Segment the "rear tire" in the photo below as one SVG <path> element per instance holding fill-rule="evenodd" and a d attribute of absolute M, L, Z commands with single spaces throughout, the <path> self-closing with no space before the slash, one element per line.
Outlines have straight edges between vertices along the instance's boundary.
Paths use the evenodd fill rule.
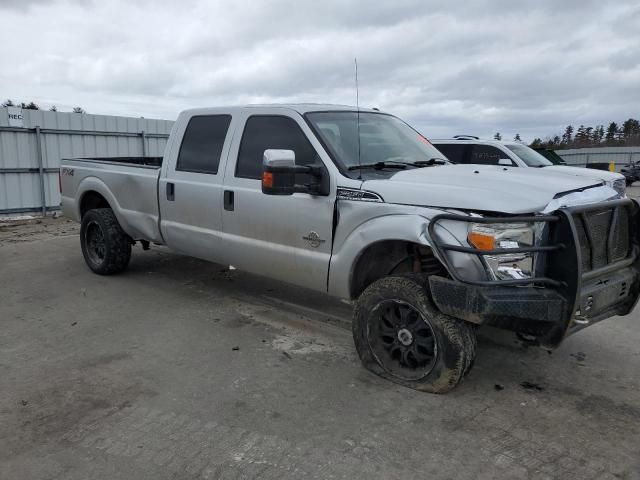
<path fill-rule="evenodd" d="M 365 368 L 384 378 L 413 389 L 434 393 L 446 393 L 458 385 L 473 366 L 477 344 L 474 328 L 469 324 L 439 312 L 432 302 L 426 287 L 426 277 L 419 275 L 383 277 L 367 287 L 358 300 L 354 312 L 352 327 L 356 349 Z"/>
<path fill-rule="evenodd" d="M 110 275 L 124 271 L 130 262 L 132 240 L 122 229 L 113 212 L 110 208 L 91 209 L 83 216 L 80 231 L 81 248 L 86 263 L 93 272 L 102 275 Z"/>

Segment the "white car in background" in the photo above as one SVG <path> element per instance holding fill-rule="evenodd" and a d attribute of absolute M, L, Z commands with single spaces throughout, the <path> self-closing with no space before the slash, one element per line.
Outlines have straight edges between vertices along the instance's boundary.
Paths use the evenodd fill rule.
<path fill-rule="evenodd" d="M 469 164 L 498 165 L 510 167 L 544 168 L 560 173 L 596 180 L 601 180 L 619 193 L 624 193 L 626 185 L 624 175 L 606 171 L 560 165 L 555 165 L 542 155 L 531 148 L 521 143 L 515 142 L 492 140 L 482 140 L 475 136 L 457 135 L 452 138 L 444 139 L 430 139 L 431 143 L 451 161 L 456 164 Z"/>

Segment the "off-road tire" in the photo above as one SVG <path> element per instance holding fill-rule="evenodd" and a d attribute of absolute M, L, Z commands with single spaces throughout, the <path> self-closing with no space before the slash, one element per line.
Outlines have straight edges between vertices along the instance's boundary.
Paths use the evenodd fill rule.
<path fill-rule="evenodd" d="M 130 261 L 132 241 L 130 237 L 124 232 L 110 208 L 91 209 L 83 215 L 80 231 L 80 237 L 82 252 L 86 263 L 93 272 L 102 275 L 109 275 L 119 273 L 126 269 Z"/>
<path fill-rule="evenodd" d="M 413 389 L 434 393 L 445 393 L 457 386 L 471 369 L 475 358 L 477 342 L 474 327 L 470 324 L 441 313 L 432 302 L 428 289 L 426 276 L 417 274 L 400 276 L 390 276 L 381 278 L 368 286 L 358 299 L 354 310 L 352 326 L 354 340 L 357 352 L 365 368 L 384 378 Z M 391 364 L 377 357 L 370 340 L 370 322 L 381 321 L 375 311 L 376 307 L 390 300 L 396 300 L 412 307 L 429 326 L 435 340 L 436 350 L 435 358 L 429 371 L 422 378 L 407 378 L 396 371 L 392 372 Z"/>

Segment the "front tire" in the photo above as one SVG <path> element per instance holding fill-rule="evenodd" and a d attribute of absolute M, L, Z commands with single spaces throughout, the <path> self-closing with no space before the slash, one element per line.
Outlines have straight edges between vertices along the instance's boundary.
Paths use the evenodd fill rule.
<path fill-rule="evenodd" d="M 80 231 L 81 248 L 86 263 L 93 272 L 102 275 L 110 275 L 124 271 L 128 266 L 131 255 L 131 238 L 123 231 L 114 214 L 110 208 L 91 209 L 83 216 Z"/>
<path fill-rule="evenodd" d="M 475 357 L 476 343 L 475 331 L 471 325 L 439 312 L 430 299 L 426 285 L 426 277 L 418 275 L 383 277 L 367 287 L 356 303 L 352 324 L 355 346 L 363 365 L 377 375 L 410 388 L 433 393 L 446 393 L 459 384 L 472 366 Z"/>

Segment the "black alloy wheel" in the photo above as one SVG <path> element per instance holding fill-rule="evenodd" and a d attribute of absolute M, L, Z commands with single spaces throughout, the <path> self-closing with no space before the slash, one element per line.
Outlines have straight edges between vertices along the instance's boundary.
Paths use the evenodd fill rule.
<path fill-rule="evenodd" d="M 377 319 L 370 323 L 368 339 L 371 349 L 382 365 L 392 374 L 406 380 L 417 380 L 424 377 L 433 369 L 437 356 L 437 345 L 432 327 L 419 311 L 407 302 L 395 298 L 381 301 L 371 312 Z"/>

